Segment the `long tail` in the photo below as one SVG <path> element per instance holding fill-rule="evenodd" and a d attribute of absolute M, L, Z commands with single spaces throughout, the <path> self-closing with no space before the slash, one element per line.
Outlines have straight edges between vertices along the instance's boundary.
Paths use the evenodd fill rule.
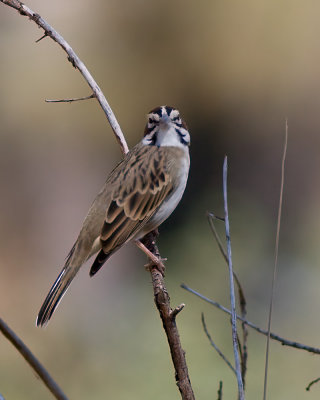
<path fill-rule="evenodd" d="M 36 325 L 41 327 L 46 326 L 50 319 L 69 286 L 74 277 L 78 271 L 79 268 L 72 267 L 68 265 L 65 265 L 49 292 L 40 310 L 36 321 Z"/>

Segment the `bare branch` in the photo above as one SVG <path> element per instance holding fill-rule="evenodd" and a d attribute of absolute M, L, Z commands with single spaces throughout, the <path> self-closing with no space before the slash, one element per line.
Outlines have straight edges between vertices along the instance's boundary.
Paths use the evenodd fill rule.
<path fill-rule="evenodd" d="M 285 339 L 271 332 L 270 333 L 270 338 L 274 340 L 279 341 L 282 345 L 292 347 L 312 353 L 316 354 L 320 354 L 320 348 L 313 347 L 296 342 Z M 205 296 L 192 289 L 185 284 L 181 284 L 180 287 L 195 295 L 224 312 L 231 315 L 231 311 L 217 302 L 208 298 Z M 260 328 L 256 325 L 238 315 L 237 314 L 237 319 L 241 321 L 247 325 L 258 332 L 266 336 L 268 335 L 268 331 Z"/>
<path fill-rule="evenodd" d="M 58 100 L 56 99 L 45 99 L 45 102 L 52 103 L 63 103 L 67 102 L 69 103 L 79 101 L 91 99 L 96 97 L 95 94 L 91 94 L 91 95 L 79 98 L 63 99 Z"/>
<path fill-rule="evenodd" d="M 222 242 L 214 224 L 213 219 L 217 219 L 225 221 L 225 219 L 219 218 L 212 213 L 211 212 L 207 212 L 207 218 L 212 232 L 217 242 L 220 251 L 227 264 L 228 264 L 228 256 L 223 246 Z M 240 306 L 245 309 L 246 307 L 246 302 L 243 289 L 239 279 L 235 271 L 233 271 L 233 275 L 237 285 L 239 293 Z"/>
<path fill-rule="evenodd" d="M 237 335 L 237 318 L 235 301 L 234 284 L 233 279 L 232 256 L 231 248 L 230 231 L 228 210 L 227 193 L 227 155 L 224 159 L 223 170 L 223 191 L 224 199 L 225 221 L 225 226 L 227 246 L 227 251 L 229 271 L 230 296 L 231 310 L 232 337 L 235 361 L 235 367 L 238 385 L 238 392 L 240 400 L 244 400 L 244 396 L 243 383 L 241 373 L 239 354 L 238 348 Z"/>
<path fill-rule="evenodd" d="M 126 141 L 119 124 L 113 112 L 100 88 L 84 64 L 71 47 L 60 34 L 56 31 L 39 15 L 18 0 L 0 0 L 3 3 L 17 10 L 22 16 L 27 16 L 45 31 L 45 36 L 48 36 L 58 43 L 67 54 L 68 55 L 68 59 L 74 67 L 78 69 L 92 90 L 107 118 L 123 153 L 124 154 L 129 151 Z"/>
<path fill-rule="evenodd" d="M 193 400 L 195 399 L 190 380 L 187 367 L 184 350 L 182 348 L 178 330 L 176 324 L 176 316 L 182 308 L 181 306 L 173 310 L 170 305 L 170 298 L 166 288 L 163 275 L 158 269 L 158 265 L 154 264 L 152 267 L 150 264 L 150 270 L 153 287 L 155 303 L 160 315 L 167 338 L 175 371 L 176 382 L 183 400 Z M 144 237 L 142 241 L 146 248 L 153 254 L 156 259 L 160 259 L 160 254 L 155 242 L 157 234 L 156 232 L 151 232 Z"/>
<path fill-rule="evenodd" d="M 214 219 L 218 219 L 212 212 L 207 212 L 207 217 L 209 225 L 217 243 L 220 251 L 227 264 L 228 264 L 228 257 L 226 252 L 222 243 L 222 241 L 216 229 L 213 221 Z M 222 219 L 220 218 L 219 218 L 220 221 Z M 224 218 L 223 221 L 225 221 Z"/>
<path fill-rule="evenodd" d="M 245 387 L 245 379 L 247 367 L 248 352 L 247 351 L 248 330 L 246 325 L 242 322 L 242 345 L 239 340 L 239 346 L 241 361 L 241 371 L 243 383 L 243 387 Z M 211 212 L 207 212 L 207 218 L 212 232 L 218 245 L 220 251 L 228 266 L 228 257 L 214 223 L 214 219 L 222 220 L 225 221 L 225 219 L 218 217 Z M 247 311 L 246 310 L 246 301 L 243 289 L 237 274 L 233 270 L 233 274 L 238 290 L 240 310 L 242 318 L 246 318 Z"/>
<path fill-rule="evenodd" d="M 173 310 L 170 308 L 170 299 L 165 286 L 163 277 L 164 267 L 154 239 L 155 235 L 154 232 L 142 239 L 142 242 L 137 244 L 143 251 L 148 250 L 147 254 L 150 258 L 152 264 L 149 268 L 151 273 L 154 292 L 155 302 L 160 314 L 167 337 L 176 374 L 176 381 L 180 391 L 183 400 L 194 400 L 194 396 L 190 381 L 184 352 L 181 346 L 178 330 L 176 324 L 176 315 L 183 309 L 182 305 Z M 74 67 L 79 70 L 89 85 L 105 113 L 117 139 L 122 151 L 124 154 L 128 152 L 128 147 L 126 141 L 114 114 L 101 90 L 83 63 L 75 53 L 69 44 L 63 39 L 61 35 L 57 32 L 44 20 L 37 14 L 18 0 L 0 0 L 3 3 L 19 11 L 21 15 L 27 16 L 46 32 L 39 40 L 46 36 L 50 37 L 59 44 L 68 55 L 68 59 Z M 147 244 L 147 248 L 143 249 L 143 244 Z"/>
<path fill-rule="evenodd" d="M 247 343 L 248 341 L 248 331 L 247 326 L 243 321 L 242 323 L 242 344 L 240 343 L 239 347 L 241 351 L 241 373 L 243 382 L 243 386 L 245 390 L 246 376 L 247 369 L 248 351 Z M 246 309 L 244 308 L 240 308 L 242 318 L 246 318 Z"/>
<path fill-rule="evenodd" d="M 218 396 L 217 400 L 222 400 L 222 395 L 223 383 L 221 380 L 219 383 Z"/>
<path fill-rule="evenodd" d="M 268 324 L 268 330 L 266 350 L 265 368 L 264 385 L 263 399 L 266 400 L 267 396 L 267 389 L 268 367 L 269 356 L 270 344 L 270 337 L 272 317 L 273 305 L 274 298 L 275 292 L 275 285 L 277 273 L 278 265 L 279 240 L 280 232 L 281 221 L 283 198 L 284 178 L 285 166 L 286 154 L 287 150 L 288 134 L 288 124 L 286 119 L 285 132 L 285 138 L 282 158 L 281 171 L 281 176 L 280 191 L 278 211 L 277 225 L 276 236 L 275 251 L 275 255 L 273 273 L 271 289 L 271 296 L 269 309 Z"/>
<path fill-rule="evenodd" d="M 214 342 L 209 333 L 205 322 L 204 313 L 201 313 L 201 319 L 204 331 L 212 347 L 216 350 L 219 355 L 223 360 L 229 367 L 236 376 L 236 372 L 234 368 L 230 362 L 225 356 L 219 348 Z"/>
<path fill-rule="evenodd" d="M 177 314 L 181 312 L 185 306 L 185 304 L 183 303 L 181 304 L 174 309 L 172 310 L 171 314 L 171 318 L 176 318 Z"/>
<path fill-rule="evenodd" d="M 317 384 L 320 380 L 320 377 L 310 382 L 306 388 L 306 391 L 310 391 L 312 385 L 313 386 L 316 382 Z"/>
<path fill-rule="evenodd" d="M 54 396 L 57 400 L 68 400 L 66 396 L 61 389 L 53 379 L 48 372 L 42 365 L 29 349 L 23 342 L 10 328 L 0 317 L 0 330 L 3 334 L 13 345 L 25 359 L 31 367 L 36 373 Z"/>

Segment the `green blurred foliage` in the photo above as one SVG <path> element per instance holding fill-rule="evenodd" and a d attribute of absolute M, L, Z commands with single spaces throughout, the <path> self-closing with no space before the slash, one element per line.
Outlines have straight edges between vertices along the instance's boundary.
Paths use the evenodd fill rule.
<path fill-rule="evenodd" d="M 224 399 L 236 398 L 236 381 L 232 374 L 210 347 L 201 327 L 200 312 L 204 311 L 210 333 L 225 354 L 232 360 L 231 334 L 228 318 L 178 287 L 183 282 L 225 305 L 229 303 L 227 270 L 212 237 L 205 216 L 207 209 L 222 216 L 221 172 L 224 153 L 229 155 L 229 204 L 234 264 L 247 295 L 249 319 L 264 327 L 266 323 L 272 273 L 276 218 L 280 183 L 280 167 L 286 117 L 289 124 L 289 141 L 273 330 L 285 337 L 312 345 L 319 345 L 319 216 L 320 80 L 319 3 L 314 1 L 222 1 L 72 0 L 67 2 L 30 0 L 28 5 L 42 16 L 65 37 L 88 67 L 107 97 L 132 147 L 141 138 L 147 112 L 157 105 L 168 104 L 178 107 L 189 126 L 192 136 L 190 181 L 178 211 L 162 226 L 159 244 L 163 256 L 168 257 L 166 281 L 173 305 L 187 303 L 178 320 L 196 397 L 200 399 L 215 398 L 219 380 L 224 381 Z M 178 399 L 168 348 L 153 301 L 149 275 L 144 270 L 145 259 L 132 244 L 123 248 L 93 280 L 89 279 L 87 267 L 80 272 L 47 329 L 37 329 L 33 323 L 40 305 L 57 275 L 76 236 L 89 206 L 111 168 L 121 155 L 104 115 L 94 100 L 70 104 L 45 104 L 44 99 L 84 96 L 90 93 L 80 74 L 74 70 L 59 47 L 47 38 L 35 44 L 42 33 L 36 26 L 7 7 L 0 5 L 0 184 L 2 189 L 0 199 L 0 315 L 22 337 L 57 380 L 70 398 Z M 271 345 L 269 397 L 275 400 L 287 398 L 319 399 L 320 385 L 305 393 L 304 387 L 319 374 L 319 358 L 275 344 Z M 50 399 L 51 395 L 35 377 L 24 361 L 4 338 L 0 338 L 0 392 L 8 399 Z M 247 399 L 257 399 L 262 393 L 266 339 L 250 331 L 247 385 Z M 223 225 L 217 224 L 222 236 Z"/>

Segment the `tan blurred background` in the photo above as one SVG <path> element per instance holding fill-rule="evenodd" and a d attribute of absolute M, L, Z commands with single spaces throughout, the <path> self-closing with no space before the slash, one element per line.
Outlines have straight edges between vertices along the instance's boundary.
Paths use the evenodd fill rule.
<path fill-rule="evenodd" d="M 221 174 L 224 153 L 229 155 L 229 202 L 234 263 L 247 295 L 249 319 L 264 327 L 267 319 L 280 180 L 280 167 L 286 117 L 289 125 L 289 136 L 284 203 L 273 328 L 281 336 L 320 347 L 319 287 L 320 277 L 319 157 L 320 141 L 320 3 L 313 1 L 212 1 L 82 0 L 30 1 L 26 3 L 42 16 L 65 37 L 88 67 L 109 100 L 131 146 L 141 139 L 147 111 L 158 105 L 166 104 L 178 107 L 190 127 L 192 137 L 190 181 L 185 196 L 175 214 L 161 229 L 159 244 L 163 256 L 168 257 L 166 281 L 174 305 L 185 302 L 186 308 L 177 319 L 197 399 L 215 398 L 219 380 L 224 381 L 224 399 L 236 398 L 236 381 L 231 372 L 210 347 L 201 327 L 200 312 L 205 311 L 208 327 L 217 344 L 232 359 L 231 335 L 228 318 L 179 287 L 182 282 L 225 305 L 229 304 L 227 271 L 211 235 L 204 215 L 207 210 L 222 215 Z M 0 274 L 0 315 L 25 341 L 45 365 L 71 399 L 178 399 L 167 345 L 153 301 L 150 277 L 144 270 L 145 257 L 132 244 L 118 252 L 95 278 L 90 280 L 85 267 L 75 280 L 47 329 L 35 328 L 36 314 L 75 239 L 87 210 L 109 171 L 121 154 L 103 113 L 94 100 L 69 104 L 46 104 L 43 99 L 78 97 L 90 94 L 88 87 L 58 46 L 49 39 L 34 44 L 43 32 L 15 11 L 0 4 Z M 306 393 L 305 386 L 320 375 L 320 361 L 318 357 L 273 343 L 271 347 L 269 390 L 269 399 L 319 399 L 320 385 Z M 36 378 L 24 361 L 4 338 L 0 338 L 0 392 L 8 399 L 51 399 L 51 395 Z M 247 399 L 255 400 L 262 397 L 265 339 L 250 331 L 247 385 Z"/>

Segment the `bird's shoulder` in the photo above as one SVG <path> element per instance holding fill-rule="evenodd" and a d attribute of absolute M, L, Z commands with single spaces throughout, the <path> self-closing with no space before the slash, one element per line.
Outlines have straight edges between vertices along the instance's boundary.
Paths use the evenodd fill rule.
<path fill-rule="evenodd" d="M 129 197 L 134 193 L 138 193 L 143 194 L 149 191 L 154 194 L 164 186 L 169 185 L 172 180 L 172 173 L 174 169 L 174 154 L 172 154 L 173 149 L 154 146 L 143 145 L 139 143 L 128 153 L 122 161 L 111 173 L 108 180 L 108 184 L 112 193 L 112 199 L 117 201 L 119 205 L 124 203 L 125 199 Z"/>

